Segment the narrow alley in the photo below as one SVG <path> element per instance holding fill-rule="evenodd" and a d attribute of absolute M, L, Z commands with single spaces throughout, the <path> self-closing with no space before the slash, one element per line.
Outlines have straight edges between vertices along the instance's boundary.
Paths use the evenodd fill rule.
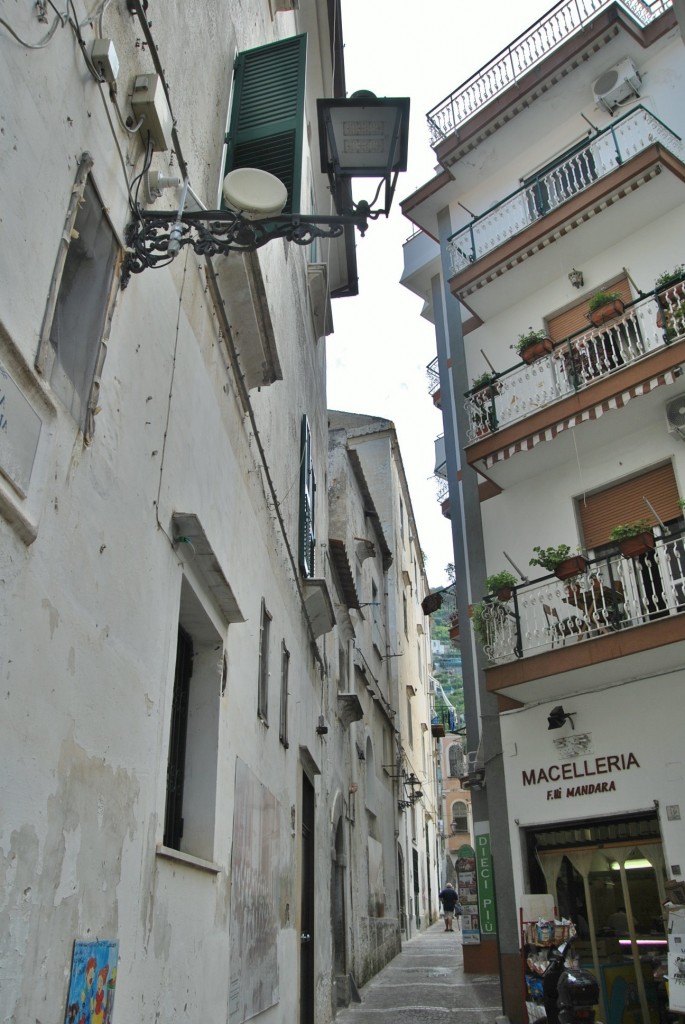
<path fill-rule="evenodd" d="M 502 1015 L 499 977 L 490 975 L 465 975 L 463 967 L 463 952 L 460 932 L 446 933 L 441 919 L 427 930 L 404 942 L 401 953 L 375 976 L 361 992 L 361 1001 L 337 1012 L 335 1024 L 455 1024 L 494 1024 Z"/>

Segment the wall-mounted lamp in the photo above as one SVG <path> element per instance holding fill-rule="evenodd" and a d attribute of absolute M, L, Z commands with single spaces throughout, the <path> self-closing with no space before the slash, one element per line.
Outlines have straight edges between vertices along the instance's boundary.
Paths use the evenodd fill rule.
<path fill-rule="evenodd" d="M 412 773 L 404 779 L 404 785 L 406 789 L 411 790 L 407 793 L 408 805 L 412 805 L 422 798 L 423 794 L 420 785 L 421 785 L 419 780 L 415 773 Z"/>
<path fill-rule="evenodd" d="M 191 245 L 197 255 L 210 257 L 231 252 L 252 252 L 277 237 L 301 245 L 309 245 L 318 238 L 339 238 L 349 225 L 356 226 L 364 236 L 369 221 L 389 213 L 399 172 L 407 168 L 409 98 L 376 98 L 371 92 L 357 92 L 348 99 L 317 99 L 321 171 L 327 175 L 337 214 L 323 215 L 281 214 L 288 197 L 285 187 L 277 177 L 259 168 L 236 168 L 225 177 L 223 191 L 227 209 L 186 211 L 185 206 L 189 188 L 188 179 L 183 184 L 178 210 L 152 211 L 136 206 L 133 218 L 126 230 L 127 251 L 122 272 L 122 288 L 127 284 L 131 274 L 169 262 L 185 245 Z M 371 202 L 352 199 L 352 178 L 380 178 L 376 192 Z M 374 210 L 382 189 L 384 204 Z"/>
<path fill-rule="evenodd" d="M 584 281 L 583 273 L 575 268 L 574 267 L 568 275 L 568 279 L 573 287 L 579 289 L 583 287 Z"/>
<path fill-rule="evenodd" d="M 568 713 L 564 711 L 563 706 L 560 705 L 553 708 L 548 717 L 548 730 L 551 730 L 561 728 L 568 719 L 573 729 L 575 728 L 572 718 L 577 713 Z"/>

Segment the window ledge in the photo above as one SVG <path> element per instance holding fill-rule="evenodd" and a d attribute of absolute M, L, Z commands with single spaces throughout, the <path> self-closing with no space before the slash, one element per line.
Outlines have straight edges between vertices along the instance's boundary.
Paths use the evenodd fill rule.
<path fill-rule="evenodd" d="M 222 872 L 223 868 L 217 864 L 160 844 L 156 848 L 156 852 L 157 856 L 167 859 L 176 861 L 209 873 L 218 874 Z"/>

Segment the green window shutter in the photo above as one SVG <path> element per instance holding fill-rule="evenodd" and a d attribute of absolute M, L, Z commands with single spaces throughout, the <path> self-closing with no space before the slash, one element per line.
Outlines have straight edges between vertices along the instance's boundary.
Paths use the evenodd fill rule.
<path fill-rule="evenodd" d="M 309 578 L 313 577 L 315 568 L 315 494 L 316 488 L 313 464 L 311 434 L 307 416 L 303 415 L 301 425 L 300 468 L 300 503 L 299 526 L 299 562 L 301 571 L 304 577 Z"/>
<path fill-rule="evenodd" d="M 236 59 L 234 93 L 224 174 L 239 167 L 255 167 L 275 174 L 285 185 L 289 194 L 284 213 L 300 213 L 300 190 L 304 125 L 304 104 L 306 57 L 306 35 L 302 34 L 277 42 L 239 53 Z"/>

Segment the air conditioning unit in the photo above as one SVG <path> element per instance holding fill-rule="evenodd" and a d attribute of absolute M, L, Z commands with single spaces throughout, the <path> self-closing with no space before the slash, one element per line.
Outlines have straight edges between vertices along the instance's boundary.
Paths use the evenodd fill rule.
<path fill-rule="evenodd" d="M 681 439 L 685 440 L 685 392 L 669 401 L 665 407 L 667 423 L 669 432 L 677 434 Z"/>
<path fill-rule="evenodd" d="M 632 96 L 639 96 L 642 78 L 632 58 L 625 58 L 598 77 L 593 84 L 593 94 L 596 103 L 610 113 L 614 112 L 620 105 Z"/>

